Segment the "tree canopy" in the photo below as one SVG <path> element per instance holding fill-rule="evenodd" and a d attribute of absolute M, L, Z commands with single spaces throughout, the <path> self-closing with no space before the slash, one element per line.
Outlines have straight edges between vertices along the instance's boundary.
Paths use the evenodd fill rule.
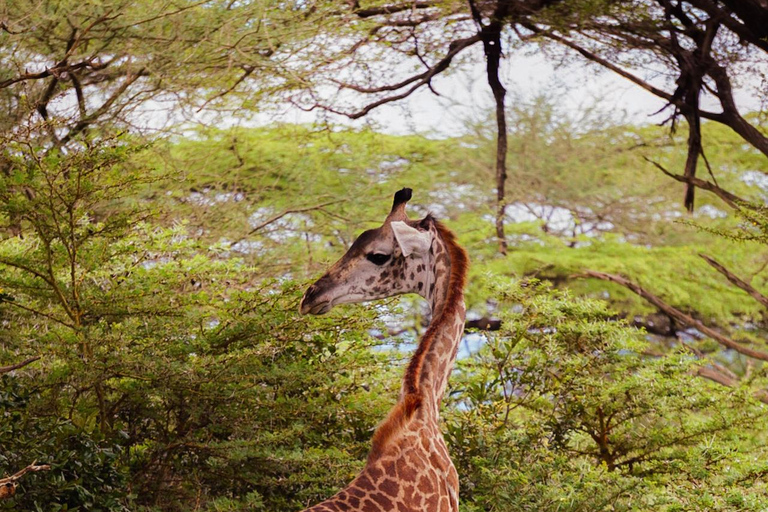
<path fill-rule="evenodd" d="M 765 510 L 768 308 L 765 110 L 745 111 L 738 92 L 752 90 L 765 103 L 767 8 L 758 0 L 297 2 L 208 1 L 76 2 L 18 0 L 0 6 L 0 98 L 7 114 L 0 117 L 0 493 L 0 510 L 294 511 L 327 497 L 348 482 L 364 464 L 371 434 L 396 399 L 401 369 L 426 321 L 419 301 L 410 297 L 338 309 L 323 317 L 298 317 L 300 293 L 364 230 L 380 223 L 395 189 L 413 187 L 413 216 L 431 213 L 445 221 L 471 255 L 467 327 L 443 412 L 446 440 L 459 472 L 463 510 Z M 532 50 L 557 61 L 564 75 L 581 66 L 616 73 L 668 102 L 663 126 L 627 123 L 598 103 L 582 113 L 566 109 L 569 87 L 509 99 L 502 70 L 506 56 Z M 423 89 L 441 93 L 441 76 L 474 62 L 483 62 L 493 107 L 453 136 L 393 135 L 333 123 L 343 117 L 358 118 Z M 313 125 L 258 124 L 252 120 L 289 107 L 321 113 Z"/>

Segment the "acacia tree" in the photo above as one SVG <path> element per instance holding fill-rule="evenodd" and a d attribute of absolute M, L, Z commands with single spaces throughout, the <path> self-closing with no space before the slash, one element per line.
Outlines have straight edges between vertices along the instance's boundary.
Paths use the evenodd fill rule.
<path fill-rule="evenodd" d="M 624 77 L 667 102 L 670 113 L 666 121 L 674 131 L 680 118 L 685 120 L 688 131 L 686 160 L 681 173 L 670 172 L 655 160 L 656 156 L 649 157 L 652 163 L 669 177 L 685 185 L 684 206 L 693 212 L 696 187 L 714 193 L 739 216 L 748 220 L 743 231 L 725 235 L 764 244 L 764 238 L 760 236 L 766 222 L 764 209 L 722 188 L 706 156 L 706 141 L 702 137 L 702 120 L 719 123 L 728 127 L 757 152 L 768 157 L 768 140 L 761 116 L 744 113 L 736 101 L 735 91 L 739 84 L 755 87 L 757 96 L 765 103 L 765 81 L 768 70 L 768 48 L 766 42 L 768 6 L 759 1 L 658 0 L 637 2 L 606 2 L 601 16 L 584 18 L 581 14 L 569 10 L 567 5 L 558 6 L 552 19 L 524 26 L 530 33 L 575 51 L 582 57 Z M 640 295 L 679 325 L 696 328 L 726 348 L 757 360 L 768 360 L 764 344 L 737 335 L 733 338 L 707 326 L 698 319 L 667 304 L 661 297 L 622 276 L 587 270 L 588 276 L 619 284 Z M 764 296 L 742 277 L 706 254 L 701 254 L 702 258 L 732 284 L 766 305 Z M 699 371 L 701 375 L 725 385 L 738 385 L 738 377 L 722 366 L 713 365 Z M 695 174 L 703 161 L 711 179 L 702 179 Z M 658 75 L 653 81 L 643 74 L 643 66 L 649 67 Z M 705 101 L 715 106 L 705 108 Z"/>
<path fill-rule="evenodd" d="M 0 170 L 7 173 L 9 164 L 5 142 L 26 137 L 51 150 L 66 148 L 89 131 L 107 126 L 139 132 L 148 127 L 183 121 L 186 115 L 198 111 L 251 75 L 261 73 L 270 68 L 270 58 L 288 39 L 287 23 L 297 33 L 301 33 L 303 24 L 315 21 L 308 13 L 279 9 L 266 2 L 242 2 L 207 0 L 132 2 L 123 0 L 89 1 L 22 0 L 3 4 L 0 8 L 0 101 L 5 115 L 0 120 L 0 134 L 4 142 L 0 158 Z M 269 27 L 257 21 L 269 14 Z M 270 85 L 260 82 L 266 90 Z"/>
<path fill-rule="evenodd" d="M 238 282 L 227 277 L 239 263 L 191 241 L 186 234 L 162 225 L 140 198 L 147 188 L 168 185 L 135 152 L 136 136 L 114 136 L 115 131 L 141 132 L 141 116 L 169 104 L 186 112 L 215 107 L 220 94 L 234 99 L 233 85 L 270 67 L 269 57 L 289 39 L 285 24 L 300 32 L 302 23 L 314 21 L 310 14 L 260 2 L 185 1 L 179 2 L 80 1 L 5 2 L 0 8 L 0 100 L 6 114 L 0 118 L 0 334 L 0 407 L 5 419 L 0 428 L 3 449 L 0 474 L 1 507 L 33 509 L 55 506 L 123 510 L 135 491 L 139 504 L 172 507 L 232 491 L 220 481 L 226 466 L 249 486 L 274 491 L 276 480 L 295 487 L 281 475 L 292 470 L 292 461 L 270 462 L 276 452 L 340 437 L 332 434 L 313 439 L 282 434 L 283 448 L 267 448 L 254 432 L 266 430 L 256 416 L 266 413 L 271 432 L 279 430 L 274 410 L 252 392 L 267 389 L 271 398 L 283 400 L 283 374 L 313 374 L 276 363 L 276 354 L 290 351 L 289 366 L 301 359 L 294 348 L 315 359 L 325 351 L 304 325 L 284 319 L 296 309 L 273 301 L 269 311 L 258 313 L 266 288 L 253 288 L 251 299 L 239 294 L 249 281 L 275 286 L 264 274 L 237 269 Z M 293 348 L 280 347 L 265 360 L 244 355 L 277 330 Z M 225 307 L 213 326 L 201 303 L 213 304 L 207 284 L 215 282 Z M 299 491 L 289 490 L 263 501 L 311 499 L 325 490 L 306 486 Z M 357 459 L 342 453 L 347 463 L 318 464 L 318 468 L 336 467 L 341 481 Z M 276 301 L 295 301 L 295 292 L 277 287 L 269 293 Z M 169 307 L 168 292 L 176 299 L 184 296 L 195 320 L 181 312 L 180 302 Z M 217 340 L 188 354 L 189 341 L 210 336 Z M 368 422 L 340 429 L 364 440 Z M 244 457 L 257 460 L 249 477 L 237 469 Z M 249 416 L 250 422 L 225 422 L 225 434 L 216 417 Z M 49 463 L 52 470 L 19 479 L 37 467 L 33 460 Z M 245 383 L 242 375 L 260 375 L 271 384 Z M 314 385 L 301 385 L 286 394 L 300 396 Z M 204 459 L 213 460 L 218 472 L 207 471 Z M 291 407 L 288 425 L 290 429 L 299 408 Z M 221 382 L 229 381 L 243 393 L 234 392 Z M 277 325 L 296 324 L 294 333 Z M 187 476 L 191 470 L 209 482 Z M 17 480 L 24 488 L 12 496 Z M 315 401 L 301 396 L 302 407 Z M 361 368 L 377 368 L 369 359 Z M 243 399 L 254 405 L 247 414 Z M 220 457 L 232 453 L 231 465 Z M 191 268 L 205 278 L 189 275 Z M 327 474 L 316 480 L 326 485 Z M 268 25 L 257 22 L 268 15 Z"/>
<path fill-rule="evenodd" d="M 402 100 L 423 89 L 428 89 L 438 95 L 434 81 L 464 56 L 476 57 L 469 50 L 482 44 L 486 65 L 486 77 L 494 99 L 497 130 L 495 169 L 497 198 L 496 207 L 496 232 L 500 253 L 506 253 L 507 242 L 504 235 L 505 191 L 507 172 L 507 128 L 505 106 L 506 90 L 500 78 L 500 68 L 505 49 L 508 28 L 532 17 L 561 0 L 534 0 L 475 2 L 427 1 L 392 3 L 373 2 L 364 4 L 355 1 L 341 7 L 335 2 L 324 4 L 318 2 L 308 5 L 306 9 L 326 12 L 323 31 L 317 34 L 305 48 L 286 63 L 285 75 L 295 78 L 288 86 L 288 100 L 297 107 L 309 111 L 322 111 L 355 119 L 361 118 L 380 106 Z"/>
<path fill-rule="evenodd" d="M 496 232 L 500 252 L 506 252 L 504 228 L 507 139 L 504 86 L 498 75 L 503 56 L 521 46 L 553 42 L 550 48 L 563 48 L 598 63 L 668 101 L 672 110 L 669 120 L 674 130 L 681 116 L 689 127 L 689 153 L 683 172 L 674 178 L 686 184 L 684 204 L 692 211 L 695 187 L 706 186 L 695 176 L 704 147 L 701 137 L 700 120 L 707 119 L 726 124 L 758 150 L 766 153 L 768 141 L 758 126 L 740 111 L 734 99 L 735 74 L 760 79 L 765 72 L 765 32 L 766 6 L 758 0 L 717 2 L 709 0 L 650 0 L 585 2 L 552 0 L 416 1 L 392 2 L 302 3 L 299 9 L 322 14 L 321 30 L 305 36 L 306 43 L 298 52 L 294 46 L 290 59 L 282 59 L 281 78 L 289 93 L 285 98 L 303 110 L 327 112 L 358 120 L 380 106 L 402 100 L 425 88 L 439 95 L 438 76 L 482 56 L 472 49 L 482 45 L 487 80 L 494 98 L 496 117 Z M 718 100 L 723 112 L 713 112 L 700 108 L 707 95 Z M 641 71 L 648 66 L 656 77 L 651 81 Z"/>
<path fill-rule="evenodd" d="M 422 89 L 436 90 L 436 77 L 466 60 L 480 57 L 470 49 L 482 44 L 488 81 L 496 105 L 496 231 L 500 252 L 506 252 L 504 227 L 507 133 L 505 110 L 505 89 L 499 78 L 500 59 L 512 48 L 539 44 L 572 60 L 585 58 L 631 81 L 666 101 L 670 114 L 666 122 L 674 132 L 683 120 L 688 130 L 687 157 L 680 173 L 669 172 L 656 161 L 652 162 L 685 187 L 683 204 L 693 212 L 696 187 L 712 192 L 732 207 L 745 204 L 734 194 L 721 188 L 706 156 L 706 141 L 702 139 L 702 119 L 724 124 L 757 151 L 768 157 L 768 139 L 759 116 L 749 116 L 736 102 L 736 89 L 756 85 L 762 95 L 768 69 L 766 37 L 768 8 L 761 0 L 649 0 L 581 2 L 520 0 L 448 2 L 414 0 L 402 2 L 350 2 L 345 6 L 314 3 L 306 9 L 326 10 L 326 27 L 286 66 L 286 73 L 297 78 L 291 87 L 299 90 L 287 98 L 302 109 L 327 111 L 357 120 L 378 107 L 404 99 Z M 737 275 L 716 262 L 711 265 L 739 287 L 755 296 Z M 592 271 L 591 276 L 624 284 L 623 278 Z M 697 169 L 704 163 L 712 180 L 697 178 Z M 688 327 L 697 325 L 681 316 L 666 312 Z M 719 340 L 727 348 L 738 348 L 740 344 Z M 654 303 L 650 290 L 640 294 Z M 720 383 L 732 382 L 731 376 L 719 377 Z M 720 109 L 706 106 L 714 102 Z"/>

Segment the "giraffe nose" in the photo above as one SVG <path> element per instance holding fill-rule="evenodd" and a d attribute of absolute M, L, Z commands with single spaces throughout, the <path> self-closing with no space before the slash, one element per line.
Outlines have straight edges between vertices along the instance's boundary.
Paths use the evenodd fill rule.
<path fill-rule="evenodd" d="M 304 315 L 308 314 L 311 307 L 311 302 L 312 298 L 316 293 L 317 287 L 313 284 L 306 290 L 300 302 L 299 310 L 300 314 Z"/>
<path fill-rule="evenodd" d="M 300 304 L 299 311 L 302 315 L 309 314 L 317 315 L 327 313 L 332 307 L 332 299 L 329 295 L 329 290 L 332 291 L 333 287 L 333 279 L 327 274 L 325 274 L 313 284 L 308 287 L 303 296 Z"/>
<path fill-rule="evenodd" d="M 309 313 L 314 313 L 313 309 L 316 309 L 318 295 L 320 294 L 321 290 L 316 284 L 312 284 L 306 291 L 303 296 L 300 304 L 299 310 L 300 314 L 305 315 Z"/>

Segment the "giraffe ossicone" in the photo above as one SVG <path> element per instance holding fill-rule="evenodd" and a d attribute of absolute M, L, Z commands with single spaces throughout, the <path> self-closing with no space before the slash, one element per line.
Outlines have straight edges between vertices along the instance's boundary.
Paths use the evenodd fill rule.
<path fill-rule="evenodd" d="M 406 293 L 416 293 L 428 300 L 432 313 L 432 319 L 406 369 L 398 401 L 375 432 L 366 466 L 349 485 L 330 498 L 303 512 L 426 512 L 458 512 L 458 475 L 448 453 L 439 425 L 439 408 L 456 356 L 463 331 L 466 312 L 463 295 L 468 263 L 467 255 L 456 241 L 453 233 L 430 215 L 420 220 L 410 220 L 404 209 L 413 192 L 406 187 L 395 194 L 392 209 L 381 227 L 363 232 L 343 256 L 305 292 L 300 304 L 301 314 L 324 314 L 338 304 L 364 302 Z"/>

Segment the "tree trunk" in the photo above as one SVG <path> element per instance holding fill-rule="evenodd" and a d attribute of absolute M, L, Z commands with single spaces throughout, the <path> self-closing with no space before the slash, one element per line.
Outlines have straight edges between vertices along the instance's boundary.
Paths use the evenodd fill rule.
<path fill-rule="evenodd" d="M 507 244 L 504 231 L 504 218 L 506 206 L 505 187 L 507 176 L 506 162 L 507 146 L 507 135 L 505 103 L 506 90 L 499 79 L 499 70 L 502 53 L 501 42 L 501 35 L 502 23 L 498 20 L 494 20 L 488 25 L 482 28 L 482 32 L 484 48 L 487 62 L 487 79 L 494 96 L 497 130 L 496 165 L 495 164 L 497 195 L 496 230 L 499 250 L 501 254 L 507 255 Z"/>

